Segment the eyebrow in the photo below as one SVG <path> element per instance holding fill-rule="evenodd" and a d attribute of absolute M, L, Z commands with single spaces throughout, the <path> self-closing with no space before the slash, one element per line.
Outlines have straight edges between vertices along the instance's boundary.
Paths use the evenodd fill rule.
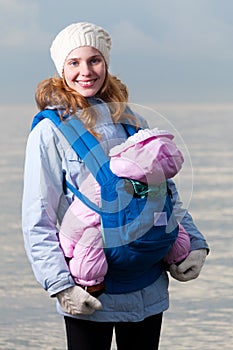
<path fill-rule="evenodd" d="M 101 57 L 102 59 L 102 55 L 100 54 L 97 54 L 93 55 L 87 58 L 89 59 L 98 58 L 96 57 Z M 80 60 L 83 58 L 79 57 L 75 57 L 73 58 L 71 57 L 67 59 L 67 61 L 74 60 Z"/>

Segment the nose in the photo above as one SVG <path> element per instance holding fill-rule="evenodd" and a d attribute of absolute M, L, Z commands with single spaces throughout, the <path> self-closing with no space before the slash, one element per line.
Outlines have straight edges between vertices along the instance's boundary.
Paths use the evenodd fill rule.
<path fill-rule="evenodd" d="M 80 73 L 82 76 L 86 76 L 90 75 L 91 71 L 90 72 L 90 68 L 87 62 L 82 62 L 80 69 Z"/>

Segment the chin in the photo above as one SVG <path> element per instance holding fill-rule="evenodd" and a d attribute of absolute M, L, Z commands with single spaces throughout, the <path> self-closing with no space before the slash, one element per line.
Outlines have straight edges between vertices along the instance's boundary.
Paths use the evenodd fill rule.
<path fill-rule="evenodd" d="M 92 97 L 96 95 L 97 91 L 77 91 L 84 97 Z"/>

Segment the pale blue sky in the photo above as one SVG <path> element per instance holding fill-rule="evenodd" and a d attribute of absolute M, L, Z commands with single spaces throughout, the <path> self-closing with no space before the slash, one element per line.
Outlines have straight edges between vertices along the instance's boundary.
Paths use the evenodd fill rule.
<path fill-rule="evenodd" d="M 0 103 L 34 103 L 34 92 L 36 84 L 41 80 L 54 74 L 55 70 L 49 55 L 49 47 L 56 34 L 67 25 L 79 21 L 86 21 L 93 22 L 107 29 L 112 36 L 113 44 L 110 69 L 112 73 L 117 75 L 128 85 L 130 93 L 130 100 L 135 103 L 191 102 L 196 103 L 226 103 L 233 102 L 232 96 L 233 88 L 233 0 L 144 0 L 140 1 L 130 0 L 89 1 L 69 0 L 64 1 L 56 0 L 0 0 L 0 18 L 1 86 Z"/>

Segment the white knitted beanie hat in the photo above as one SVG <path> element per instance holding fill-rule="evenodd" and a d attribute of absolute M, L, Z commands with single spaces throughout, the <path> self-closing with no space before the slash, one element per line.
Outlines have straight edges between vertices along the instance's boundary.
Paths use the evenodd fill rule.
<path fill-rule="evenodd" d="M 111 42 L 111 38 L 109 34 L 102 28 L 94 24 L 83 22 L 71 24 L 60 32 L 56 37 L 53 42 L 50 49 L 51 57 L 60 76 L 62 76 L 63 69 L 66 57 L 68 56 L 71 51 L 79 47 L 88 46 L 93 47 L 99 51 L 103 56 L 108 67 L 109 66 L 110 56 Z"/>

